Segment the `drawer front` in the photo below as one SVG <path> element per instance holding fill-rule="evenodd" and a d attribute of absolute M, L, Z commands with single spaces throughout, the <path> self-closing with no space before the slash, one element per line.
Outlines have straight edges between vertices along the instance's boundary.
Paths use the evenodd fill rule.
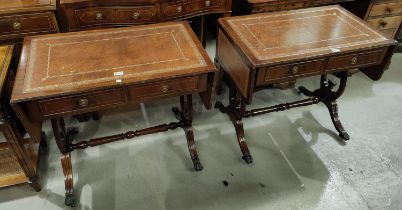
<path fill-rule="evenodd" d="M 297 9 L 307 7 L 306 2 L 296 2 L 294 3 L 277 4 L 263 5 L 256 5 L 253 9 L 252 13 L 268 12 L 273 11 L 279 11 L 286 10 Z"/>
<path fill-rule="evenodd" d="M 338 1 L 334 0 L 327 0 L 317 1 L 319 0 L 312 1 L 310 0 L 300 1 L 301 0 L 287 3 L 277 3 L 262 4 L 264 3 L 254 5 L 252 13 L 266 12 L 273 11 L 278 11 L 296 9 L 305 8 L 309 7 L 325 5 L 329 4 L 338 3 Z"/>
<path fill-rule="evenodd" d="M 39 101 L 39 106 L 43 115 L 45 116 L 49 116 L 58 114 L 62 114 L 78 112 L 84 112 L 89 109 L 123 104 L 127 102 L 126 92 L 121 88 L 118 89 L 99 91 L 88 94 L 82 94 L 74 96 L 61 97 L 54 99 L 50 99 Z"/>
<path fill-rule="evenodd" d="M 393 39 L 397 30 L 396 28 L 394 28 L 390 29 L 380 30 L 380 31 L 385 37 L 390 38 L 392 39 L 392 37 Z"/>
<path fill-rule="evenodd" d="M 393 16 L 395 17 L 390 17 L 378 18 L 368 19 L 368 21 L 367 21 L 373 28 L 381 30 L 397 28 L 399 28 L 402 18 L 402 16 Z"/>
<path fill-rule="evenodd" d="M 162 6 L 163 14 L 163 18 L 166 19 L 188 15 L 191 15 L 191 13 L 198 13 L 213 10 L 224 10 L 225 8 L 224 4 L 224 0 L 191 0 L 193 1 L 183 2 L 173 2 L 167 3 Z"/>
<path fill-rule="evenodd" d="M 265 68 L 262 68 L 258 74 L 257 81 L 257 85 L 270 84 L 289 81 L 289 79 L 293 80 L 297 78 L 314 75 L 320 74 L 322 72 L 324 65 L 324 59 L 307 62 L 291 64 L 277 66 Z"/>
<path fill-rule="evenodd" d="M 133 102 L 142 102 L 151 100 L 157 98 L 176 96 L 193 93 L 198 91 L 202 92 L 199 87 L 204 87 L 205 85 L 201 77 L 197 76 L 193 76 L 195 77 L 190 77 L 163 81 L 144 84 L 136 85 L 129 87 L 129 91 L 130 97 Z"/>
<path fill-rule="evenodd" d="M 94 25 L 98 25 L 102 24 L 113 23 L 114 17 L 114 13 L 115 13 L 113 8 L 102 8 L 92 7 L 94 8 L 89 8 L 78 10 L 76 10 L 76 17 L 79 27 L 84 27 Z"/>
<path fill-rule="evenodd" d="M 373 6 L 369 14 L 370 17 L 380 16 L 389 15 L 397 15 L 402 13 L 402 2 L 396 2 L 394 3 L 389 3 L 373 5 Z"/>
<path fill-rule="evenodd" d="M 156 22 L 156 8 L 153 6 L 143 6 L 139 7 L 95 7 L 87 8 L 75 11 L 76 15 L 77 22 L 79 27 L 86 27 L 99 25 L 112 24 L 126 24 L 147 23 L 151 23 Z"/>
<path fill-rule="evenodd" d="M 54 33 L 58 32 L 58 29 L 53 12 L 44 12 L 42 13 L 25 14 L 17 15 L 0 15 L 0 39 L 17 38 L 21 38 L 29 35 L 33 35 L 49 33 Z"/>
<path fill-rule="evenodd" d="M 148 6 L 144 7 L 138 7 L 122 8 L 116 9 L 116 16 L 115 14 L 116 19 L 115 22 L 118 23 L 125 23 L 129 24 L 136 23 L 149 23 L 156 22 L 156 8 L 153 6 Z"/>
<path fill-rule="evenodd" d="M 327 71 L 338 70 L 342 69 L 355 68 L 372 65 L 377 65 L 381 63 L 385 55 L 387 48 L 382 48 L 380 49 L 367 52 L 354 54 L 337 56 L 335 57 L 331 57 L 328 62 L 326 69 Z"/>

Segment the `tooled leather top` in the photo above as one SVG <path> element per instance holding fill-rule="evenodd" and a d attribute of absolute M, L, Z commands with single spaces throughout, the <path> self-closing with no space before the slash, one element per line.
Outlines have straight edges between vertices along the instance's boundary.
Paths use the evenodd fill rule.
<path fill-rule="evenodd" d="M 221 27 L 242 50 L 252 63 L 257 66 L 318 56 L 325 54 L 337 53 L 345 51 L 352 51 L 357 49 L 377 47 L 383 45 L 390 45 L 396 42 L 385 37 L 375 30 L 370 28 L 366 23 L 349 12 L 339 6 L 326 6 L 320 7 L 297 10 L 233 17 L 223 18 L 219 20 Z"/>
<path fill-rule="evenodd" d="M 176 22 L 114 29 L 78 32 L 66 34 L 57 34 L 32 37 L 25 39 L 12 100 L 26 100 L 33 97 L 47 97 L 57 94 L 64 94 L 76 91 L 83 91 L 96 88 L 143 82 L 160 79 L 191 75 L 214 71 L 214 67 L 208 56 L 186 22 Z"/>

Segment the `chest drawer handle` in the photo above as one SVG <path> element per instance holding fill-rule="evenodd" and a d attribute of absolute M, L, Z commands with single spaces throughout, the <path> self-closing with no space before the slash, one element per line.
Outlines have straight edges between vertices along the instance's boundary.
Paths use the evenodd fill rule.
<path fill-rule="evenodd" d="M 21 29 L 21 23 L 18 21 L 15 22 L 14 21 L 12 25 L 13 29 L 17 30 Z"/>
<path fill-rule="evenodd" d="M 392 8 L 388 8 L 390 7 L 386 8 L 386 12 L 390 14 L 391 13 L 393 12 Z"/>
<path fill-rule="evenodd" d="M 168 89 L 170 88 L 169 85 L 163 85 L 161 88 L 161 92 L 164 93 L 165 93 L 170 90 Z"/>
<path fill-rule="evenodd" d="M 387 22 L 383 21 L 380 22 L 380 27 L 385 27 L 389 24 Z"/>
<path fill-rule="evenodd" d="M 178 12 L 176 13 L 181 13 L 182 11 L 182 6 L 177 6 L 176 11 Z"/>
<path fill-rule="evenodd" d="M 79 106 L 84 107 L 88 106 L 89 102 L 88 99 L 84 98 L 81 98 L 81 100 L 80 98 L 78 102 Z"/>
<path fill-rule="evenodd" d="M 211 1 L 210 0 L 206 0 L 205 2 L 205 6 L 208 7 L 211 5 Z"/>
<path fill-rule="evenodd" d="M 353 57 L 351 60 L 351 64 L 354 65 L 358 63 L 358 58 L 357 57 Z"/>
<path fill-rule="evenodd" d="M 290 73 L 293 74 L 297 74 L 299 71 L 299 67 L 297 66 L 293 66 L 292 68 L 291 66 Z"/>
<path fill-rule="evenodd" d="M 95 14 L 96 20 L 102 20 L 103 18 L 103 14 L 99 12 Z"/>
<path fill-rule="evenodd" d="M 135 12 L 132 14 L 132 18 L 135 20 L 139 19 L 140 15 L 140 13 L 139 12 Z"/>

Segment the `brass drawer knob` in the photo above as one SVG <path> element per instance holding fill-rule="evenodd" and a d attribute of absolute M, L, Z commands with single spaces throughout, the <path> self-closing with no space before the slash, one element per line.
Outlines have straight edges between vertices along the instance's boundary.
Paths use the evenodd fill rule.
<path fill-rule="evenodd" d="M 351 60 L 351 64 L 354 65 L 358 63 L 358 58 L 357 57 L 353 57 Z"/>
<path fill-rule="evenodd" d="M 385 27 L 389 24 L 385 21 L 381 21 L 380 23 L 380 27 Z"/>
<path fill-rule="evenodd" d="M 12 25 L 13 29 L 17 30 L 21 29 L 21 23 L 18 21 L 15 22 L 14 21 Z"/>
<path fill-rule="evenodd" d="M 135 20 L 139 19 L 140 15 L 140 13 L 139 12 L 135 12 L 132 14 L 132 18 Z"/>
<path fill-rule="evenodd" d="M 103 14 L 99 12 L 95 14 L 96 20 L 102 20 L 103 18 Z"/>
<path fill-rule="evenodd" d="M 290 69 L 290 73 L 293 74 L 297 74 L 299 71 L 299 67 L 298 66 L 294 66 Z"/>
<path fill-rule="evenodd" d="M 210 0 L 206 0 L 205 2 L 205 6 L 208 7 L 211 5 L 211 1 Z"/>
<path fill-rule="evenodd" d="M 165 93 L 170 90 L 168 89 L 170 88 L 169 85 L 163 85 L 161 88 L 161 92 L 164 93 Z"/>
<path fill-rule="evenodd" d="M 78 102 L 79 106 L 84 107 L 86 107 L 89 103 L 88 99 L 84 98 L 81 98 L 81 100 L 80 98 Z"/>
<path fill-rule="evenodd" d="M 390 7 L 386 8 L 386 12 L 388 13 L 392 13 L 393 12 L 392 8 L 388 8 Z"/>
<path fill-rule="evenodd" d="M 178 12 L 176 13 L 181 13 L 182 11 L 182 6 L 177 6 L 176 11 Z"/>

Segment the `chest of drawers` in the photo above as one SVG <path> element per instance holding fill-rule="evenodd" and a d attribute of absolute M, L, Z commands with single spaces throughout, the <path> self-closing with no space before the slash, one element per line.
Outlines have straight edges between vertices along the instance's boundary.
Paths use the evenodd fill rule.
<path fill-rule="evenodd" d="M 73 31 L 100 28 L 122 26 L 151 23 L 172 20 L 184 19 L 214 13 L 221 13 L 230 14 L 231 8 L 231 0 L 144 0 L 137 1 L 127 0 L 107 1 L 101 0 L 60 0 L 60 4 L 58 10 L 59 18 L 62 31 Z"/>
<path fill-rule="evenodd" d="M 373 0 L 370 5 L 365 18 L 368 23 L 374 28 L 379 30 L 387 37 L 397 39 L 401 44 L 402 39 L 400 32 L 400 27 L 402 20 L 402 0 Z M 398 49 L 402 48 L 400 43 L 399 45 Z"/>
<path fill-rule="evenodd" d="M 56 9 L 56 5 L 55 0 L 41 0 L 37 1 L 31 0 L 24 0 L 20 1 L 6 1 L 6 3 L 0 3 L 0 43 L 16 43 L 22 41 L 23 37 L 27 36 L 51 33 L 55 33 L 58 32 L 58 27 L 55 16 L 54 12 Z"/>

